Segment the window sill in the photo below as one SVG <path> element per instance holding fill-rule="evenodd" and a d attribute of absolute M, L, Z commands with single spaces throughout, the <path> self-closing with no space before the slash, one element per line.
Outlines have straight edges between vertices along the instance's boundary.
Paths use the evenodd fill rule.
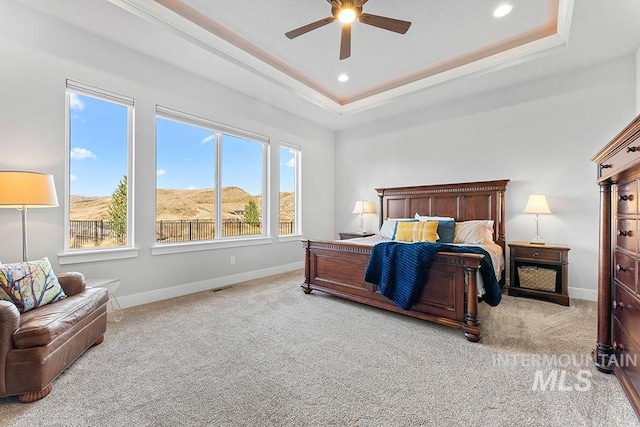
<path fill-rule="evenodd" d="M 171 243 L 163 244 L 157 244 L 151 248 L 151 255 L 161 255 L 192 252 L 199 251 L 212 250 L 226 248 L 261 245 L 274 243 L 272 237 L 256 237 L 254 238 L 247 238 L 200 242 Z"/>
<path fill-rule="evenodd" d="M 80 263 L 114 260 L 133 258 L 137 258 L 139 254 L 139 248 L 116 248 L 112 249 L 86 250 L 74 252 L 67 252 L 58 255 L 58 261 L 59 265 L 64 265 Z"/>
<path fill-rule="evenodd" d="M 295 234 L 293 235 L 282 235 L 278 237 L 278 243 L 288 242 L 297 241 L 303 240 L 305 238 L 304 234 Z"/>

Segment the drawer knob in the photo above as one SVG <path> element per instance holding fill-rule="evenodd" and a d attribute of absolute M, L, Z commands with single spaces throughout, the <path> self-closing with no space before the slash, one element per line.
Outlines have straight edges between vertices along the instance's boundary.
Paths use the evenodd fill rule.
<path fill-rule="evenodd" d="M 602 164 L 601 167 L 603 169 L 605 169 L 612 168 L 612 164 Z"/>
<path fill-rule="evenodd" d="M 633 269 L 632 267 L 628 267 L 622 266 L 619 264 L 616 265 L 616 270 L 619 272 L 623 272 L 632 271 Z"/>
<path fill-rule="evenodd" d="M 624 231 L 626 230 L 618 230 L 620 236 L 627 237 L 631 237 L 633 234 L 632 230 Z"/>
<path fill-rule="evenodd" d="M 612 306 L 614 310 L 620 308 L 618 309 L 623 309 L 625 306 L 623 302 L 622 301 L 618 302 L 614 300 L 612 303 Z"/>
<path fill-rule="evenodd" d="M 538 252 L 534 252 L 533 255 L 533 257 L 538 258 L 540 257 L 540 254 Z"/>
<path fill-rule="evenodd" d="M 640 151 L 640 146 L 636 147 L 627 147 L 626 153 L 627 151 L 627 153 L 632 152 Z"/>
<path fill-rule="evenodd" d="M 632 201 L 633 199 L 633 194 L 628 194 L 630 195 L 620 195 L 619 200 L 622 201 Z"/>
<path fill-rule="evenodd" d="M 625 346 L 621 343 L 616 343 L 618 342 L 614 341 L 612 346 L 614 351 L 621 350 L 619 351 L 623 351 L 625 350 Z"/>

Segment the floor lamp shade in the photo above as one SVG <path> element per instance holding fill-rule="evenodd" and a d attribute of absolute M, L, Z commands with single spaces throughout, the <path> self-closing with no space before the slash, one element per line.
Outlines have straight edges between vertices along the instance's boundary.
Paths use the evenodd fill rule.
<path fill-rule="evenodd" d="M 14 208 L 22 211 L 23 261 L 27 261 L 26 215 L 28 208 L 34 208 L 57 207 L 58 203 L 53 175 L 43 173 L 19 171 L 0 171 L 0 208 Z"/>

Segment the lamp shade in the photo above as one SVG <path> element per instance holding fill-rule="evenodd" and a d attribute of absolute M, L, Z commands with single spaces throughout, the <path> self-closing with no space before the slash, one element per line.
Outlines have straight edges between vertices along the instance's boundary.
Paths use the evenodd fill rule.
<path fill-rule="evenodd" d="M 365 214 L 374 213 L 375 211 L 375 207 L 373 203 L 369 201 L 365 200 L 358 200 L 355 204 L 352 213 L 355 214 Z"/>
<path fill-rule="evenodd" d="M 530 195 L 526 206 L 523 212 L 525 213 L 542 214 L 540 213 L 549 214 L 551 213 L 545 195 L 535 194 L 537 195 Z"/>
<path fill-rule="evenodd" d="M 15 171 L 0 171 L 0 208 L 22 208 L 57 207 L 58 203 L 53 176 L 49 174 L 33 172 Z"/>

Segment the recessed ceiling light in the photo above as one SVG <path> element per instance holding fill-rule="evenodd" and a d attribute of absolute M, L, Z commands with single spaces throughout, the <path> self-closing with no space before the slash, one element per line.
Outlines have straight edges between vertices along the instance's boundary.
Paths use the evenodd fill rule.
<path fill-rule="evenodd" d="M 345 82 L 349 80 L 349 76 L 348 75 L 343 73 L 338 76 L 338 80 L 341 82 Z"/>
<path fill-rule="evenodd" d="M 510 13 L 514 7 L 510 4 L 505 4 L 507 3 L 503 4 L 502 4 L 495 9 L 493 13 L 493 16 L 497 18 L 503 17 Z"/>

